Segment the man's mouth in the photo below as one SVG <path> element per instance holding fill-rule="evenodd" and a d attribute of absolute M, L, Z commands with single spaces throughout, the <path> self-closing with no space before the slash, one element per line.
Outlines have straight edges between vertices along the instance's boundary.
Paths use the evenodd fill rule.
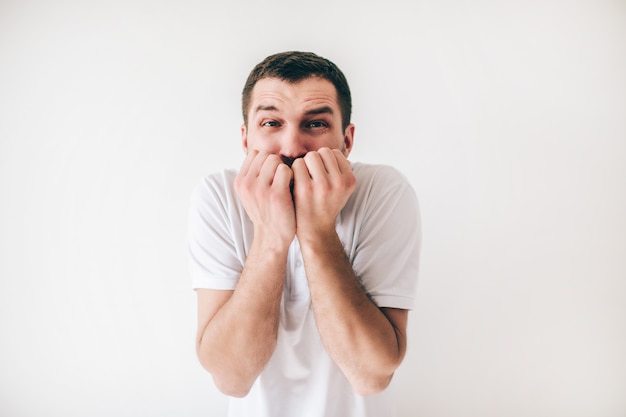
<path fill-rule="evenodd" d="M 293 163 L 296 159 L 302 158 L 305 156 L 303 155 L 302 155 L 295 158 L 285 157 L 286 156 L 281 156 L 281 158 L 283 162 L 284 163 L 290 167 L 291 167 Z"/>

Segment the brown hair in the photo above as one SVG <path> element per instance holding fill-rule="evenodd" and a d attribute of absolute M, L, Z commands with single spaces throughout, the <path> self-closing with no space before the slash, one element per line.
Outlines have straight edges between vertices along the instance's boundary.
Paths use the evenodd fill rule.
<path fill-rule="evenodd" d="M 349 125 L 351 114 L 351 94 L 346 78 L 339 68 L 329 60 L 310 52 L 289 51 L 271 55 L 255 66 L 249 75 L 242 91 L 242 111 L 244 123 L 247 127 L 249 104 L 253 88 L 258 81 L 265 78 L 275 78 L 292 83 L 296 83 L 310 77 L 318 77 L 330 81 L 335 87 L 337 94 L 337 100 L 341 111 L 343 131 Z"/>

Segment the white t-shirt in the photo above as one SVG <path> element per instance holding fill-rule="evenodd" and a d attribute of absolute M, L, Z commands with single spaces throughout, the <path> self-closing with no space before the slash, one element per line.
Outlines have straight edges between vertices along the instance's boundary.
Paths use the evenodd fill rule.
<path fill-rule="evenodd" d="M 394 403 L 390 388 L 376 395 L 364 397 L 356 394 L 343 374 L 325 351 L 315 324 L 307 280 L 297 239 L 293 240 L 289 250 L 276 350 L 246 398 L 230 398 L 229 416 L 246 417 L 389 417 L 394 415 Z M 351 163 L 356 179 L 356 188 L 337 218 L 336 230 L 356 274 L 367 291 L 379 307 L 414 308 L 421 236 L 418 205 L 415 193 L 405 178 L 396 170 L 388 166 Z M 234 290 L 253 240 L 253 226 L 235 192 L 234 183 L 237 171 L 226 170 L 203 179 L 194 191 L 190 210 L 188 243 L 190 266 L 193 288 Z"/>

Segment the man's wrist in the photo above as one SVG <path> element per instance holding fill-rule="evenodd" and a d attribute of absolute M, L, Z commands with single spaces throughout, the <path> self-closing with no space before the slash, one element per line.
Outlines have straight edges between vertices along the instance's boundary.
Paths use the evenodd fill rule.
<path fill-rule="evenodd" d="M 279 255 L 287 253 L 290 245 L 293 240 L 294 236 L 288 233 L 280 233 L 276 231 L 263 229 L 264 228 L 254 228 L 254 236 L 253 245 L 256 245 L 266 253 L 270 254 L 270 253 Z"/>
<path fill-rule="evenodd" d="M 314 225 L 311 227 L 298 227 L 296 233 L 300 246 L 311 246 L 315 248 L 322 248 L 333 240 L 338 238 L 334 223 L 331 225 Z"/>

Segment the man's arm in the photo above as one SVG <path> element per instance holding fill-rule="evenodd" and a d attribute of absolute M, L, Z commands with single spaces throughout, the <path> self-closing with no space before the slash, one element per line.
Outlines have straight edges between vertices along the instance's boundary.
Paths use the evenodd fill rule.
<path fill-rule="evenodd" d="M 264 253 L 260 247 L 249 254 L 244 271 L 234 291 L 227 291 L 198 289 L 198 328 L 197 351 L 200 362 L 212 375 L 218 389 L 228 395 L 238 397 L 245 396 L 271 356 L 276 343 L 279 308 L 283 287 L 286 255 Z"/>
<path fill-rule="evenodd" d="M 406 334 L 407 310 L 391 309 L 380 309 L 369 299 L 354 273 L 336 233 L 320 233 L 307 238 L 305 243 L 300 240 L 317 326 L 324 344 L 329 354 L 345 374 L 357 393 L 364 395 L 374 394 L 386 388 L 390 382 L 394 372 L 403 359 L 406 349 Z"/>
<path fill-rule="evenodd" d="M 337 150 L 321 149 L 317 152 L 310 152 L 304 159 L 295 161 L 292 167 L 294 171 L 297 235 L 302 252 L 317 326 L 328 353 L 341 369 L 357 392 L 363 395 L 374 394 L 387 387 L 396 369 L 401 362 L 406 351 L 406 335 L 407 311 L 396 309 L 379 309 L 368 297 L 358 280 L 347 257 L 335 229 L 335 219 L 346 203 L 355 186 L 355 178 L 345 157 Z"/>
<path fill-rule="evenodd" d="M 241 275 L 234 291 L 198 290 L 198 325 L 197 352 L 201 363 L 212 375 L 217 387 L 223 392 L 232 396 L 245 396 L 271 356 L 276 344 L 280 301 L 283 289 L 288 248 L 295 234 L 295 214 L 289 186 L 292 176 L 291 170 L 276 156 L 251 151 L 245 160 L 235 182 L 236 190 L 248 215 L 254 224 L 254 238 Z"/>

